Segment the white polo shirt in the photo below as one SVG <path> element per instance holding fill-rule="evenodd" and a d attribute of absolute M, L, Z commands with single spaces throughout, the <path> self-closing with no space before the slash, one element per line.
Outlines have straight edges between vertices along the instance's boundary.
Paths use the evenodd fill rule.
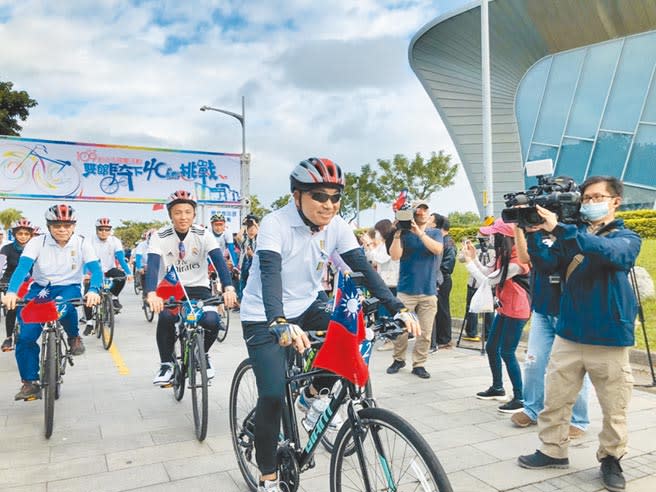
<path fill-rule="evenodd" d="M 33 259 L 34 263 L 32 277 L 37 284 L 46 286 L 49 282 L 52 286 L 82 284 L 85 264 L 99 259 L 89 241 L 83 237 L 74 233 L 65 246 L 59 246 L 50 234 L 46 233 L 45 235 L 34 238 L 27 243 L 23 251 L 22 256 Z"/>
<path fill-rule="evenodd" d="M 208 268 L 208 252 L 218 248 L 214 235 L 203 227 L 193 224 L 183 241 L 185 253 L 184 257 L 180 258 L 180 240 L 172 225 L 161 229 L 151 235 L 147 254 L 158 254 L 161 258 L 163 269 L 160 268 L 160 272 L 165 271 L 173 264 L 184 287 L 199 286 L 209 287 Z"/>
<path fill-rule="evenodd" d="M 119 251 L 123 251 L 122 242 L 116 237 L 110 235 L 105 241 L 101 241 L 97 235 L 94 235 L 90 242 L 100 260 L 103 273 L 105 273 L 116 266 L 116 259 L 115 254 Z"/>
<path fill-rule="evenodd" d="M 322 289 L 321 280 L 324 265 L 333 253 L 341 254 L 358 248 L 358 243 L 350 226 L 339 216 L 334 217 L 324 229 L 316 233 L 312 233 L 309 228 L 302 220 L 293 201 L 284 207 L 264 217 L 260 226 L 257 239 L 257 251 L 264 250 L 280 253 L 282 263 L 282 281 L 284 313 L 287 318 L 294 318 L 302 314 L 312 303 Z M 267 321 L 263 303 L 259 259 L 256 253 L 251 269 L 240 307 L 240 318 L 245 321 Z"/>

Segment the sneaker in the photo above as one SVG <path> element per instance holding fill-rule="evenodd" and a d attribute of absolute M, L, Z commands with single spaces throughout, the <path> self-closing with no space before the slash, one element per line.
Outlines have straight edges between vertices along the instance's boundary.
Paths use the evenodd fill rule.
<path fill-rule="evenodd" d="M 282 492 L 282 490 L 279 485 L 279 482 L 276 480 L 272 481 L 266 480 L 264 482 L 260 482 L 259 486 L 258 487 L 257 492 Z"/>
<path fill-rule="evenodd" d="M 626 482 L 618 459 L 612 456 L 607 456 L 601 460 L 600 473 L 601 471 L 601 479 L 603 484 L 606 489 L 612 492 L 621 492 L 625 490 L 626 486 Z"/>
<path fill-rule="evenodd" d="M 91 321 L 90 321 L 86 323 L 85 328 L 83 332 L 83 335 L 86 336 L 90 335 L 93 332 L 94 328 L 94 323 Z"/>
<path fill-rule="evenodd" d="M 70 351 L 72 355 L 77 356 L 81 355 L 85 352 L 85 348 L 81 336 L 73 337 L 68 338 L 68 342 L 70 347 Z"/>
<path fill-rule="evenodd" d="M 479 336 L 464 336 L 463 339 L 464 341 L 473 342 L 480 342 L 480 340 L 481 340 Z"/>
<path fill-rule="evenodd" d="M 432 354 L 433 354 L 437 353 L 438 349 L 437 347 L 432 347 L 429 349 L 429 353 Z"/>
<path fill-rule="evenodd" d="M 578 439 L 584 436 L 585 435 L 585 431 L 575 426 L 571 425 L 569 427 L 569 439 L 572 440 Z"/>
<path fill-rule="evenodd" d="M 569 458 L 553 458 L 544 454 L 537 449 L 536 452 L 530 455 L 523 455 L 518 458 L 518 463 L 520 467 L 530 469 L 556 468 L 561 469 L 565 469 L 569 467 Z"/>
<path fill-rule="evenodd" d="M 169 362 L 161 363 L 160 367 L 153 380 L 153 384 L 158 385 L 165 385 L 169 384 L 172 380 L 174 375 L 174 370 L 173 363 Z"/>
<path fill-rule="evenodd" d="M 305 429 L 309 432 L 313 429 L 317 421 L 327 406 L 329 404 L 320 396 L 312 397 L 308 397 L 303 388 L 300 393 L 295 402 L 296 408 L 306 415 L 302 420 L 302 423 Z M 343 425 L 343 418 L 338 414 L 334 414 L 333 418 L 328 426 L 330 431 L 337 431 Z"/>
<path fill-rule="evenodd" d="M 506 403 L 498 407 L 498 411 L 504 413 L 513 413 L 521 412 L 524 407 L 522 400 L 514 398 Z"/>
<path fill-rule="evenodd" d="M 39 383 L 35 381 L 35 382 L 28 381 L 22 380 L 23 384 L 19 392 L 15 396 L 15 400 L 22 400 L 41 399 L 41 389 Z"/>
<path fill-rule="evenodd" d="M 215 377 L 215 370 L 212 365 L 210 357 L 208 353 L 206 353 L 206 372 L 208 379 L 211 379 Z"/>
<path fill-rule="evenodd" d="M 451 349 L 453 348 L 453 344 L 452 346 L 451 342 L 447 342 L 449 343 L 443 344 L 438 345 L 438 348 L 441 349 Z"/>
<path fill-rule="evenodd" d="M 480 392 L 476 394 L 476 398 L 486 400 L 494 399 L 500 401 L 506 401 L 506 394 L 503 388 L 499 389 L 495 389 L 495 388 L 491 386 L 486 391 Z"/>
<path fill-rule="evenodd" d="M 511 422 L 517 427 L 522 428 L 528 427 L 533 425 L 537 425 L 537 421 L 531 419 L 525 412 L 521 411 L 513 414 L 511 418 Z"/>
<path fill-rule="evenodd" d="M 417 366 L 419 367 L 414 367 L 411 372 L 413 374 L 423 379 L 428 379 L 431 377 L 427 370 L 423 367 L 421 366 Z"/>
<path fill-rule="evenodd" d="M 402 368 L 406 366 L 406 362 L 404 361 L 394 360 L 392 364 L 387 368 L 386 372 L 389 374 L 396 374 Z"/>
<path fill-rule="evenodd" d="M 119 299 L 117 298 L 113 298 L 112 301 L 113 306 L 116 311 L 120 311 L 122 308 L 123 307 L 119 301 Z"/>
<path fill-rule="evenodd" d="M 3 352 L 7 352 L 13 350 L 13 338 L 11 337 L 7 337 L 3 342 L 0 348 Z"/>
<path fill-rule="evenodd" d="M 378 351 L 388 351 L 393 350 L 394 346 L 393 342 L 390 340 L 386 340 L 385 343 L 377 348 Z"/>

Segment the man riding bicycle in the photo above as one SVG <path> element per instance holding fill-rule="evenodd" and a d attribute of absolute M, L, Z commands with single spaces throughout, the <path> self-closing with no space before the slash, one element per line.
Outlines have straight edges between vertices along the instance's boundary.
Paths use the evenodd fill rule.
<path fill-rule="evenodd" d="M 327 298 L 321 286 L 323 267 L 333 253 L 338 253 L 351 270 L 364 273 L 366 285 L 372 294 L 380 299 L 390 312 L 406 323 L 407 330 L 418 336 L 420 330 L 417 320 L 391 292 L 369 263 L 359 246 L 350 226 L 337 214 L 345 181 L 341 168 L 329 159 L 308 158 L 296 166 L 289 177 L 293 199 L 288 205 L 264 217 L 259 230 L 257 248 L 249 279 L 244 291 L 241 306 L 241 317 L 244 337 L 256 379 L 258 391 L 255 438 L 256 458 L 261 475 L 259 491 L 280 492 L 276 470 L 276 451 L 284 395 L 286 362 L 284 344 L 292 346 L 301 353 L 311 345 L 303 329 L 323 330 L 327 328 L 330 318 L 330 309 L 326 307 Z M 320 377 L 302 391 L 297 401 L 298 408 L 307 412 L 321 389 L 329 386 L 335 379 L 330 377 Z M 273 337 L 271 329 L 277 333 L 286 336 Z"/>
<path fill-rule="evenodd" d="M 108 217 L 98 218 L 95 224 L 96 230 L 96 234 L 90 241 L 92 246 L 100 261 L 102 270 L 105 278 L 114 278 L 110 291 L 113 297 L 112 302 L 115 310 L 120 310 L 122 306 L 119 301 L 118 296 L 123 289 L 126 281 L 133 274 L 126 260 L 125 255 L 121 241 L 116 237 L 111 234 L 112 228 L 111 222 Z M 86 325 L 84 333 L 86 335 L 91 334 L 94 324 L 93 319 L 93 310 L 86 306 L 84 309 L 86 321 Z M 121 268 L 115 267 L 117 260 Z"/>
<path fill-rule="evenodd" d="M 52 298 L 61 297 L 63 301 L 80 297 L 84 270 L 91 272 L 90 287 L 85 297 L 87 307 L 92 307 L 100 301 L 99 291 L 102 281 L 102 272 L 99 261 L 90 243 L 82 236 L 75 234 L 76 215 L 73 207 L 65 204 L 51 206 L 45 213 L 48 233 L 31 240 L 25 247 L 9 283 L 7 292 L 3 298 L 3 304 L 9 309 L 15 309 L 18 297 L 17 293 L 20 286 L 27 277 L 31 269 L 33 281 L 24 299 L 29 300 L 38 296 Z M 38 323 L 24 323 L 18 311 L 19 326 L 16 343 L 16 359 L 23 386 L 15 396 L 16 400 L 40 397 L 39 372 L 39 348 L 37 341 L 43 327 Z M 84 353 L 85 348 L 79 335 L 77 311 L 72 305 L 66 304 L 60 321 L 68 336 L 71 353 L 76 356 Z"/>
<path fill-rule="evenodd" d="M 155 313 L 159 313 L 156 336 L 161 363 L 152 384 L 166 385 L 171 382 L 174 372 L 175 323 L 178 319 L 177 311 L 163 308 L 165 300 L 156 295 L 156 286 L 161 265 L 166 271 L 172 264 L 189 299 L 203 300 L 211 297 L 208 273 L 208 257 L 218 272 L 223 288 L 223 301 L 228 309 L 236 304 L 236 294 L 225 261 L 213 235 L 204 228 L 193 223 L 196 216 L 196 202 L 189 191 L 180 190 L 171 194 L 166 204 L 172 225 L 159 230 L 151 236 L 149 244 L 144 290 L 150 309 Z M 208 379 L 214 377 L 215 373 L 207 353 L 216 339 L 220 323 L 219 315 L 215 308 L 205 307 L 205 313 L 199 324 L 205 329 L 205 346 Z"/>
<path fill-rule="evenodd" d="M 226 220 L 224 214 L 220 213 L 216 213 L 211 216 L 210 220 L 212 231 L 217 241 L 218 246 L 224 255 L 229 254 L 232 264 L 236 266 L 238 262 L 238 256 L 235 251 L 234 241 L 231 232 L 226 230 Z"/>

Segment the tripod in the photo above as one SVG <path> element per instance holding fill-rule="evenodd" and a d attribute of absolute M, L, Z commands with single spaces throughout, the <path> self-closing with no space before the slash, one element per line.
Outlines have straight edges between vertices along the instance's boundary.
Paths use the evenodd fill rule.
<path fill-rule="evenodd" d="M 656 377 L 646 330 L 644 313 L 634 267 L 629 271 L 629 275 L 633 290 L 637 300 L 638 306 L 638 316 L 642 329 L 650 370 L 652 378 L 651 384 L 643 385 L 637 385 L 635 386 L 648 387 L 656 387 Z"/>

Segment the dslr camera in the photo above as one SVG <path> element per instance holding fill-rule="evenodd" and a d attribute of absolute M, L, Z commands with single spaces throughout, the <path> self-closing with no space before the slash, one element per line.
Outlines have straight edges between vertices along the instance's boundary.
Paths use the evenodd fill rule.
<path fill-rule="evenodd" d="M 503 221 L 509 223 L 517 223 L 519 227 L 524 228 L 538 225 L 544 222 L 537 212 L 536 204 L 557 214 L 558 220 L 564 223 L 578 223 L 581 197 L 577 184 L 573 179 L 565 176 L 551 177 L 553 164 L 551 159 L 538 161 L 526 162 L 526 176 L 537 176 L 538 184 L 525 191 L 505 194 L 504 198 L 506 207 L 502 212 Z"/>
<path fill-rule="evenodd" d="M 410 230 L 411 226 L 411 221 L 413 220 L 415 211 L 410 204 L 406 203 L 396 211 L 395 216 L 396 221 L 398 221 L 397 228 L 401 230 Z"/>
<path fill-rule="evenodd" d="M 244 219 L 242 223 L 243 226 L 249 227 L 257 224 L 258 222 L 258 218 L 256 215 L 252 214 L 248 214 Z"/>

